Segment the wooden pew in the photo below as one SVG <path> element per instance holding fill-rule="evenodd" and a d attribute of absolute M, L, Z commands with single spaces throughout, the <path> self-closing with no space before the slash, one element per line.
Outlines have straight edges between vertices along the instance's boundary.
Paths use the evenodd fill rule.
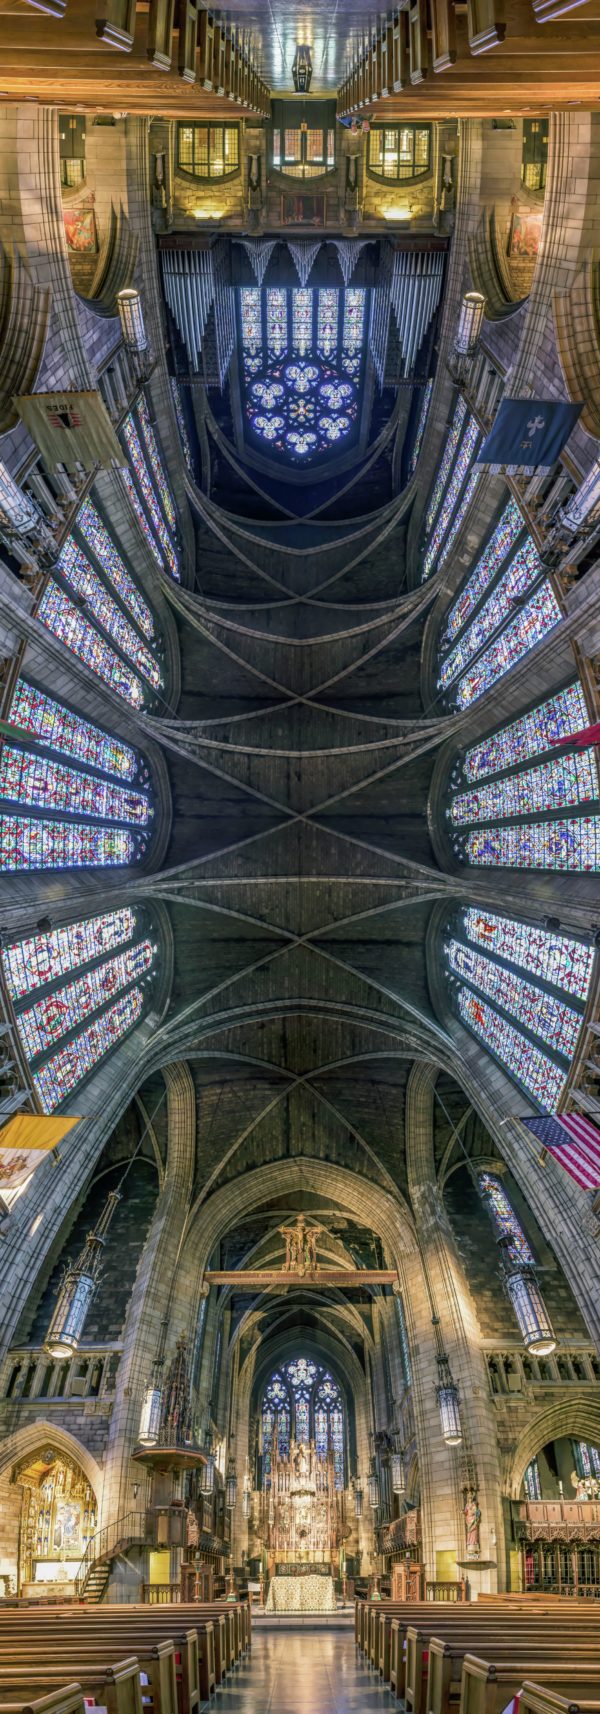
<path fill-rule="evenodd" d="M 83 1662 L 83 1670 L 77 1672 L 77 1681 L 84 1695 L 92 1697 L 111 1714 L 143 1714 L 139 1667 L 137 1659 L 133 1658 L 110 1665 L 94 1665 Z M 21 1664 L 0 1668 L 0 1706 L 4 1703 L 28 1706 L 38 1695 L 43 1702 L 47 1702 L 50 1692 L 55 1692 L 51 1706 L 60 1705 L 60 1697 L 72 1680 L 71 1668 L 64 1663 L 45 1666 L 34 1663 L 23 1665 L 21 1656 Z"/>
<path fill-rule="evenodd" d="M 451 1709 L 458 1712 L 462 1694 L 463 1666 L 466 1655 L 473 1646 L 473 1634 L 466 1632 L 462 1642 L 447 1643 L 410 1627 L 407 1633 L 406 1688 L 406 1706 L 416 1714 L 420 1714 L 424 1695 L 427 1714 L 450 1714 Z M 495 1665 L 513 1666 L 522 1675 L 538 1662 L 551 1672 L 566 1677 L 564 1642 L 547 1633 L 540 1635 L 534 1624 L 528 1634 L 516 1636 L 511 1627 L 502 1640 L 489 1634 Z M 600 1670 L 599 1653 L 600 1629 L 593 1640 L 586 1642 L 580 1637 L 577 1642 L 577 1668 Z M 481 1636 L 477 1646 L 483 1647 Z"/>
<path fill-rule="evenodd" d="M 62 1659 L 67 1651 L 91 1650 L 95 1658 L 102 1651 L 114 1658 L 128 1650 L 136 1653 L 141 1669 L 148 1673 L 151 1689 L 157 1664 L 152 1652 L 155 1646 L 162 1679 L 158 1693 L 163 1703 L 174 1700 L 163 1680 L 168 1672 L 172 1687 L 172 1670 L 176 1681 L 179 1714 L 193 1714 L 201 1701 L 207 1701 L 215 1685 L 215 1679 L 212 1624 L 185 1629 L 160 1611 L 160 1617 L 146 1608 L 132 1609 L 122 1605 L 115 1616 L 113 1608 L 83 1609 L 63 1609 L 51 1619 L 28 1615 L 27 1635 L 33 1648 L 43 1644 L 44 1633 L 48 1634 L 48 1647 L 59 1651 Z M 8 1628 L 4 1615 L 0 1614 L 0 1665 L 6 1649 L 18 1647 L 23 1627 Z M 172 1669 L 170 1662 L 170 1650 L 173 1655 Z"/>
<path fill-rule="evenodd" d="M 533 1663 L 527 1667 L 516 1663 L 500 1666 L 472 1655 L 466 1655 L 464 1660 L 460 1707 L 460 1714 L 500 1714 L 512 1697 L 516 1695 L 530 1672 L 535 1672 L 535 1682 L 542 1688 L 548 1688 L 561 1697 L 567 1698 L 572 1709 L 576 1696 L 579 1707 L 597 1707 L 600 1697 L 600 1663 L 587 1667 L 580 1666 L 578 1661 L 563 1661 L 562 1666 L 544 1668 L 542 1663 Z"/>
<path fill-rule="evenodd" d="M 0 1702 L 0 1714 L 86 1714 L 82 1688 L 76 1684 L 71 1684 L 58 1691 L 38 1699 L 17 1703 Z"/>

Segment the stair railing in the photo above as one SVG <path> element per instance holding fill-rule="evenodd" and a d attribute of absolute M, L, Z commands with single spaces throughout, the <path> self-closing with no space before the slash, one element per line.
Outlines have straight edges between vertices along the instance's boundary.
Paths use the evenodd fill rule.
<path fill-rule="evenodd" d="M 145 1538 L 145 1511 L 131 1511 L 121 1518 L 99 1530 L 89 1541 L 75 1577 L 75 1591 L 77 1598 L 82 1599 L 88 1578 L 95 1563 L 113 1556 L 118 1544 L 143 1542 Z"/>

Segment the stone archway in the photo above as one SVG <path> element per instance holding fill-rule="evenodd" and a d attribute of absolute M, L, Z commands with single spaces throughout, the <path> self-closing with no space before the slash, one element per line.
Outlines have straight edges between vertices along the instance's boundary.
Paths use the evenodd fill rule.
<path fill-rule="evenodd" d="M 543 1447 L 552 1441 L 567 1436 L 600 1444 L 600 1400 L 577 1392 L 573 1388 L 573 1392 L 565 1393 L 561 1399 L 536 1415 L 527 1426 L 520 1437 L 513 1458 L 507 1486 L 511 1499 L 519 1498 L 525 1472 L 530 1462 Z"/>
<path fill-rule="evenodd" d="M 23 1592 L 29 1585 L 58 1587 L 70 1584 L 91 1536 L 96 1532 L 104 1476 L 94 1457 L 73 1435 L 38 1418 L 9 1436 L 0 1447 L 0 1577 L 6 1593 Z"/>

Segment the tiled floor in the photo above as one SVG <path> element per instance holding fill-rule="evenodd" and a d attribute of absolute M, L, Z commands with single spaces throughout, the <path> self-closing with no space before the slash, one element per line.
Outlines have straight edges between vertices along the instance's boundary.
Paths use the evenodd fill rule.
<path fill-rule="evenodd" d="M 353 1633 L 313 1631 L 253 1633 L 251 1660 L 240 1667 L 227 1686 L 218 1692 L 214 1705 L 214 1714 L 384 1714 L 399 1707 L 391 1693 L 382 1687 L 357 1655 Z"/>

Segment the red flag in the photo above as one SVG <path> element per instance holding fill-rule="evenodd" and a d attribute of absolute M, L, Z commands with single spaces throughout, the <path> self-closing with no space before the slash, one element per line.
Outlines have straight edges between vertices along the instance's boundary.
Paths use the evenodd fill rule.
<path fill-rule="evenodd" d="M 600 743 L 600 722 L 566 736 L 562 736 L 554 740 L 554 745 L 566 748 L 584 748 Z"/>

